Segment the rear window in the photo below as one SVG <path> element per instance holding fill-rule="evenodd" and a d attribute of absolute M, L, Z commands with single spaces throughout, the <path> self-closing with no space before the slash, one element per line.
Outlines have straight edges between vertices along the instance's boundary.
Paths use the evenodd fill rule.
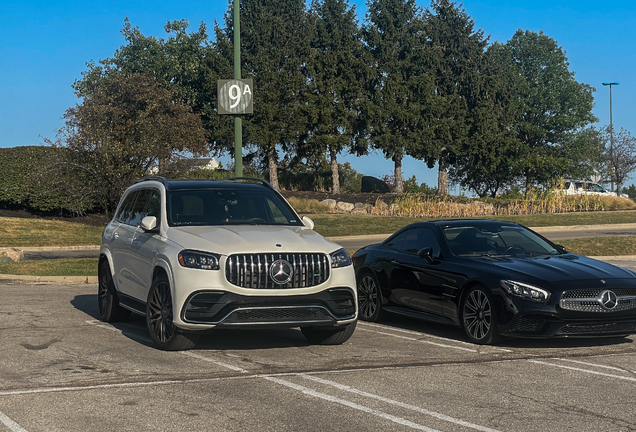
<path fill-rule="evenodd" d="M 302 225 L 297 216 L 286 202 L 272 191 L 258 190 L 209 190 L 180 190 L 170 192 L 168 198 L 168 221 L 170 226 L 200 225 Z"/>

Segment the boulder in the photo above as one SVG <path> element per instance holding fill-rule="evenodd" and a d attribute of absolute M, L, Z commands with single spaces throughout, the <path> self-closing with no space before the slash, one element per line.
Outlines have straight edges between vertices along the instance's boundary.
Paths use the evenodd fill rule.
<path fill-rule="evenodd" d="M 337 209 L 341 211 L 350 212 L 355 208 L 354 204 L 349 203 L 345 202 L 338 202 L 337 205 Z"/>
<path fill-rule="evenodd" d="M 320 203 L 321 204 L 328 205 L 331 210 L 335 210 L 337 206 L 337 204 L 336 200 L 332 199 L 327 199 L 320 201 Z"/>
<path fill-rule="evenodd" d="M 354 204 L 356 210 L 357 209 L 364 209 L 366 208 L 366 204 L 364 203 L 358 202 Z"/>
<path fill-rule="evenodd" d="M 22 261 L 24 260 L 24 256 L 23 252 L 19 249 L 15 248 L 0 248 L 0 257 L 7 257 L 11 259 L 11 261 L 17 262 L 18 261 Z"/>

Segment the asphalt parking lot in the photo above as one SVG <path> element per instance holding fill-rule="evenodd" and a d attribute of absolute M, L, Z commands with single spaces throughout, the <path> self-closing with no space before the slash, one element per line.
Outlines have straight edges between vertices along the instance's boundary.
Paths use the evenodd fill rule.
<path fill-rule="evenodd" d="M 444 431 L 628 431 L 636 429 L 636 349 L 633 336 L 608 339 L 509 340 L 495 348 L 469 344 L 460 330 L 396 317 L 381 325 L 360 323 L 352 339 L 342 346 L 310 346 L 298 330 L 219 331 L 207 335 L 193 351 L 164 353 L 153 348 L 141 318 L 114 325 L 99 322 L 96 304 L 96 284 L 71 286 L 2 284 L 0 288 L 0 342 L 3 350 L 0 365 L 0 431 L 243 431 L 408 430 Z"/>

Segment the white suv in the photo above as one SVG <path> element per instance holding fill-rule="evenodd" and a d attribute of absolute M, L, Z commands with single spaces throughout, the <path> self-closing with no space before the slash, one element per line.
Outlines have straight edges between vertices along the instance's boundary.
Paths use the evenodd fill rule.
<path fill-rule="evenodd" d="M 127 319 L 132 311 L 145 316 L 150 335 L 158 348 L 166 350 L 190 349 L 202 332 L 216 327 L 235 328 L 260 327 L 299 327 L 310 342 L 320 344 L 342 344 L 353 334 L 357 320 L 357 302 L 355 277 L 349 256 L 344 249 L 313 231 L 313 222 L 307 216 L 301 219 L 285 199 L 264 180 L 241 178 L 214 181 L 206 180 L 167 180 L 161 177 L 147 177 L 137 181 L 124 192 L 113 219 L 104 230 L 100 254 L 98 299 L 101 319 L 108 322 Z"/>

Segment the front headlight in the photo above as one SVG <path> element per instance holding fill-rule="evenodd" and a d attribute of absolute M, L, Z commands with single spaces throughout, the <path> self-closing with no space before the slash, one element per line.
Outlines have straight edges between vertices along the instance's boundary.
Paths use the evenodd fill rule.
<path fill-rule="evenodd" d="M 181 266 L 189 268 L 212 270 L 219 270 L 220 268 L 219 263 L 220 255 L 190 250 L 183 250 L 178 255 L 178 260 Z"/>
<path fill-rule="evenodd" d="M 343 248 L 331 253 L 332 268 L 345 267 L 351 265 L 351 260 L 348 254 L 344 248 Z"/>
<path fill-rule="evenodd" d="M 539 302 L 547 302 L 550 297 L 550 293 L 545 290 L 529 284 L 518 282 L 506 280 L 501 280 L 501 286 L 509 293 L 522 298 Z"/>

